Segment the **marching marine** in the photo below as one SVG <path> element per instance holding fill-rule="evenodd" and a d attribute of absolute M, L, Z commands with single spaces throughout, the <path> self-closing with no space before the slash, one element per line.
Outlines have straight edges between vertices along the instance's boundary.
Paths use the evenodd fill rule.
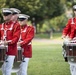
<path fill-rule="evenodd" d="M 76 5 L 73 6 L 74 15 L 75 17 L 68 20 L 68 22 L 66 26 L 63 30 L 62 37 L 64 39 L 64 43 L 63 47 L 64 51 L 63 49 L 64 53 L 64 59 L 66 57 L 68 62 L 70 65 L 70 69 L 71 75 L 76 75 L 76 58 L 75 60 L 76 56 L 76 49 L 75 51 L 76 43 Z"/>
<path fill-rule="evenodd" d="M 3 75 L 11 75 L 11 72 L 13 65 L 15 57 L 17 54 L 17 43 L 19 39 L 20 35 L 20 25 L 19 24 L 14 22 L 14 21 L 11 20 L 11 18 L 13 14 L 13 12 L 9 9 L 11 8 L 3 8 L 2 11 L 3 18 L 5 22 L 0 25 L 0 33 L 1 43 L 0 43 L 2 46 L 3 44 L 5 48 L 6 46 L 6 53 L 5 57 L 6 57 L 4 62 L 2 66 L 2 71 Z"/>
<path fill-rule="evenodd" d="M 18 44 L 18 47 L 19 45 L 22 49 L 23 58 L 21 64 L 20 63 L 20 68 L 17 74 L 18 75 L 27 75 L 28 63 L 30 58 L 32 58 L 32 40 L 34 37 L 34 27 L 33 26 L 29 26 L 27 23 L 29 16 L 24 14 L 19 14 L 18 20 L 20 24 L 21 28 L 21 32 L 20 37 Z"/>

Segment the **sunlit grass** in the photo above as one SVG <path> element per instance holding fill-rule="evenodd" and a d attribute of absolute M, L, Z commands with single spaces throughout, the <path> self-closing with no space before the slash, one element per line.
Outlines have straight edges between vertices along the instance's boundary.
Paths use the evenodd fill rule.
<path fill-rule="evenodd" d="M 40 45 L 36 46 L 37 45 L 33 46 L 33 57 L 30 62 L 29 65 L 29 70 L 28 71 L 29 75 L 70 75 L 69 68 L 69 67 L 68 63 L 64 62 L 64 60 L 62 56 L 61 45 L 51 45 L 45 46 L 47 45 L 42 45 L 38 46 Z"/>

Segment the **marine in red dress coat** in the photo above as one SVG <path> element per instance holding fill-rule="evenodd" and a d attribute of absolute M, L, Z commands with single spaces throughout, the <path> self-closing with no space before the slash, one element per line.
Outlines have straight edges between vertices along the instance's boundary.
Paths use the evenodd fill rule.
<path fill-rule="evenodd" d="M 21 27 L 21 40 L 24 42 L 21 42 L 21 46 L 23 49 L 24 50 L 23 53 L 24 56 L 27 57 L 31 58 L 32 56 L 32 47 L 31 42 L 34 37 L 34 27 L 32 26 L 25 25 Z"/>
<path fill-rule="evenodd" d="M 6 46 L 6 50 L 5 48 L 6 53 L 5 56 L 6 54 L 4 62 L 1 69 L 2 69 L 2 74 L 5 75 L 11 75 L 11 71 L 13 66 L 15 55 L 17 55 L 17 43 L 19 39 L 20 35 L 20 27 L 19 23 L 11 21 L 11 19 L 13 12 L 8 8 L 3 8 L 2 10 L 3 18 L 5 22 L 0 25 L 0 36 L 1 40 L 0 44 Z"/>
<path fill-rule="evenodd" d="M 4 34 L 6 37 L 6 41 L 7 41 L 11 40 L 10 41 L 8 44 L 8 49 L 6 53 L 8 55 L 16 55 L 17 53 L 17 44 L 20 34 L 20 27 L 18 26 L 21 26 L 17 23 L 15 23 L 11 21 L 10 22 L 4 23 L 2 24 L 0 28 L 1 28 L 0 32 L 1 30 L 1 40 L 4 40 Z M 6 31 L 6 36 L 4 33 L 5 29 Z"/>
<path fill-rule="evenodd" d="M 73 18 L 69 20 L 67 26 L 66 24 L 66 28 L 64 28 L 63 33 L 63 38 L 67 37 L 65 36 L 69 34 L 69 39 L 70 37 L 69 42 L 70 42 L 74 42 L 73 43 L 76 44 L 75 40 L 76 42 L 76 37 L 75 39 L 76 35 L 76 5 L 73 6 L 74 14 L 74 18 Z M 69 65 L 70 65 L 70 69 L 71 75 L 76 75 L 76 62 L 74 58 L 76 57 L 74 55 L 73 58 L 69 58 L 71 57 L 69 54 L 69 57 L 67 57 Z M 71 43 L 70 44 L 70 46 L 69 45 L 68 43 L 68 47 L 69 47 L 72 47 L 71 53 L 72 51 L 73 53 L 73 44 Z M 64 51 L 66 52 L 67 55 L 67 52 L 64 47 Z M 68 53 L 70 53 L 70 49 L 69 48 Z M 75 53 L 74 51 L 74 53 L 73 56 Z M 71 41 L 72 40 L 74 41 Z M 75 46 L 76 45 L 74 45 L 74 46 Z M 70 60 L 69 61 L 69 59 L 70 59 Z M 72 59 L 73 59 L 73 60 L 72 61 Z"/>
<path fill-rule="evenodd" d="M 18 71 L 17 75 L 21 74 L 22 75 L 27 75 L 27 71 L 29 59 L 32 57 L 32 46 L 31 42 L 32 44 L 32 40 L 34 37 L 34 27 L 33 26 L 29 26 L 27 23 L 28 17 L 30 16 L 23 14 L 19 14 L 19 18 L 18 18 L 21 28 L 21 32 L 20 39 L 18 43 L 18 45 L 22 47 L 23 60 L 22 60 L 19 71 Z"/>
<path fill-rule="evenodd" d="M 9 20 L 11 21 L 6 21 L 6 22 L 1 24 L 0 27 L 0 36 L 1 40 L 5 41 L 3 40 L 7 39 L 6 40 L 5 42 L 7 43 L 4 43 L 8 45 L 8 49 L 6 53 L 8 55 L 17 55 L 17 43 L 19 39 L 20 35 L 20 26 L 18 22 L 13 21 Z M 6 11 L 7 13 L 6 9 L 5 11 L 4 9 L 5 13 L 3 12 L 4 15 L 7 15 Z M 2 16 L 5 18 L 3 19 L 7 18 L 7 16 Z M 8 43 L 8 41 L 9 41 L 9 42 Z"/>
<path fill-rule="evenodd" d="M 71 40 L 72 39 L 76 39 L 76 17 L 72 19 L 74 19 L 74 27 L 73 25 L 70 35 Z"/>
<path fill-rule="evenodd" d="M 17 13 L 20 13 L 20 11 L 16 9 L 15 14 L 14 12 L 13 9 L 9 9 L 12 10 L 12 17 L 11 17 L 11 20 L 9 22 L 6 22 L 1 25 L 0 24 L 1 40 L 4 40 L 5 38 L 4 38 L 4 31 L 6 31 L 5 37 L 6 36 L 6 41 L 8 41 L 11 40 L 11 42 L 8 43 L 8 49 L 6 53 L 7 55 L 17 55 L 17 42 L 18 42 L 20 36 L 20 24 L 18 23 L 17 20 L 15 21 L 12 20 L 12 18 L 14 15 L 16 15 Z M 15 19 L 17 19 L 16 17 Z M 15 9 L 14 10 L 15 10 Z M 13 13 L 14 13 L 14 14 Z"/>
<path fill-rule="evenodd" d="M 73 39 L 74 36 L 72 32 L 73 32 L 75 25 L 76 19 L 74 18 L 70 18 L 72 19 L 69 19 L 67 24 L 65 28 L 64 27 L 62 34 L 64 39 L 67 35 L 69 37 L 67 38 Z"/>

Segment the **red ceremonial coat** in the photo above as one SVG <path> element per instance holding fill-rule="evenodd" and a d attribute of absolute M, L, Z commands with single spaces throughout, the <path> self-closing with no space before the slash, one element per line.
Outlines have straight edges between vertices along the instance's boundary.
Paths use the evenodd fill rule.
<path fill-rule="evenodd" d="M 26 57 L 31 58 L 32 56 L 32 47 L 31 42 L 34 37 L 34 27 L 32 26 L 24 25 L 26 26 L 22 26 L 21 29 L 21 40 L 24 42 L 21 42 L 21 46 L 23 49 L 23 53 L 24 57 Z"/>
<path fill-rule="evenodd" d="M 7 41 L 11 40 L 12 41 L 8 43 L 8 49 L 6 50 L 6 54 L 9 55 L 17 55 L 17 43 L 19 39 L 20 35 L 20 26 L 18 22 L 17 22 L 9 21 L 11 22 L 4 23 L 0 25 L 0 34 L 1 40 L 2 40 L 6 39 L 4 37 L 5 34 L 6 38 Z M 6 35 L 5 33 L 6 30 Z"/>
<path fill-rule="evenodd" d="M 76 35 L 74 31 L 76 27 L 76 18 L 72 18 L 70 19 L 69 19 L 67 24 L 65 28 L 63 30 L 62 34 L 69 37 L 69 38 L 73 39 Z"/>

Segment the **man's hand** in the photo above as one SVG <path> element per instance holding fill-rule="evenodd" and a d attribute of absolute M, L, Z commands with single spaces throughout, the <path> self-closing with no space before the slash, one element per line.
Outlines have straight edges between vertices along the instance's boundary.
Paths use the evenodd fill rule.
<path fill-rule="evenodd" d="M 72 41 L 72 39 L 70 38 L 67 39 L 70 41 Z"/>
<path fill-rule="evenodd" d="M 19 46 L 21 46 L 21 43 L 19 42 L 16 44 Z"/>
<path fill-rule="evenodd" d="M 21 43 L 24 41 L 21 41 L 16 44 L 19 46 L 21 46 Z"/>
<path fill-rule="evenodd" d="M 0 44 L 1 46 L 2 42 L 0 39 Z"/>
<path fill-rule="evenodd" d="M 67 36 L 64 35 L 63 34 L 61 38 L 63 39 Z"/>
<path fill-rule="evenodd" d="M 8 45 L 8 41 L 4 41 L 4 44 L 5 46 Z"/>

